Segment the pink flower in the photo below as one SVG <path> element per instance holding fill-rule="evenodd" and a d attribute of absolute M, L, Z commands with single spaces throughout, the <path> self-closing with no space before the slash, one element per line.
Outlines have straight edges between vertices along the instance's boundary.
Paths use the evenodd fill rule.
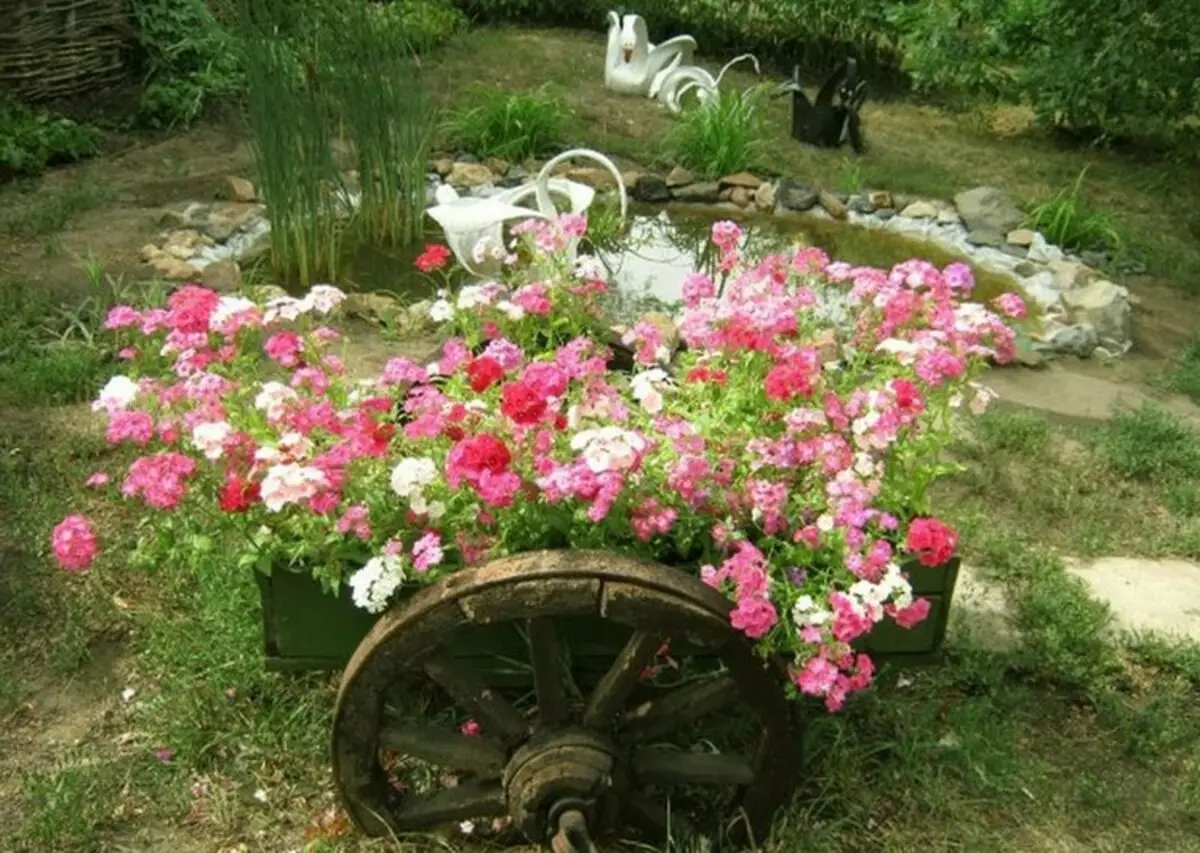
<path fill-rule="evenodd" d="M 110 330 L 120 329 L 139 324 L 142 319 L 141 313 L 129 305 L 118 305 L 111 308 L 105 320 L 104 328 Z"/>
<path fill-rule="evenodd" d="M 907 607 L 894 609 L 891 614 L 896 624 L 903 628 L 910 629 L 927 618 L 931 610 L 931 602 L 926 598 L 918 598 Z"/>
<path fill-rule="evenodd" d="M 89 569 L 94 561 L 97 551 L 97 540 L 91 525 L 87 518 L 82 515 L 77 514 L 68 516 L 52 530 L 52 546 L 55 557 L 61 567 L 71 572 L 83 572 Z"/>
<path fill-rule="evenodd" d="M 115 411 L 110 413 L 108 425 L 106 431 L 106 439 L 113 444 L 129 441 L 137 445 L 146 445 L 154 438 L 154 420 L 148 413 L 140 411 Z"/>
<path fill-rule="evenodd" d="M 1009 292 L 1002 294 L 993 300 L 996 305 L 1002 313 L 1011 318 L 1020 319 L 1026 317 L 1026 305 L 1022 299 L 1018 294 Z"/>
<path fill-rule="evenodd" d="M 106 485 L 110 480 L 109 475 L 105 472 L 95 472 L 88 477 L 84 485 L 91 487 L 98 487 Z"/>
<path fill-rule="evenodd" d="M 833 687 L 839 675 L 839 671 L 836 665 L 821 657 L 813 657 L 808 660 L 800 671 L 793 674 L 793 678 L 798 688 L 806 695 L 823 696 Z"/>
<path fill-rule="evenodd" d="M 330 485 L 329 480 L 325 473 L 319 468 L 291 463 L 270 466 L 261 484 L 260 491 L 262 502 L 268 511 L 279 512 L 285 506 L 310 500 Z"/>
<path fill-rule="evenodd" d="M 702 300 L 714 297 L 716 293 L 716 288 L 711 278 L 701 273 L 692 273 L 685 278 L 682 287 L 682 294 L 686 305 L 691 308 L 695 308 Z"/>
<path fill-rule="evenodd" d="M 468 719 L 460 728 L 460 730 L 463 735 L 470 736 L 478 736 L 481 732 L 481 726 L 475 719 Z"/>
<path fill-rule="evenodd" d="M 273 360 L 285 367 L 296 367 L 300 362 L 303 346 L 302 340 L 296 333 L 289 331 L 281 331 L 272 335 L 264 345 L 264 352 Z"/>
<path fill-rule="evenodd" d="M 137 459 L 132 463 L 122 486 L 122 493 L 129 497 L 139 496 L 150 506 L 157 509 L 173 509 L 179 505 L 187 491 L 186 481 L 195 471 L 195 462 L 188 456 L 175 452 L 166 452 Z"/>
<path fill-rule="evenodd" d="M 414 543 L 412 552 L 414 569 L 419 572 L 425 572 L 430 568 L 441 563 L 444 557 L 441 537 L 436 531 L 429 531 Z"/>
<path fill-rule="evenodd" d="M 368 507 L 361 505 L 353 505 L 348 507 L 339 519 L 336 526 L 337 531 L 343 534 L 352 533 L 358 538 L 365 541 L 371 538 L 371 527 L 367 520 L 369 512 Z"/>

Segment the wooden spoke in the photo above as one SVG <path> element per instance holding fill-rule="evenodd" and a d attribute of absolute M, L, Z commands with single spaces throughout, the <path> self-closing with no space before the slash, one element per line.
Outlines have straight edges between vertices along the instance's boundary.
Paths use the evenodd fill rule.
<path fill-rule="evenodd" d="M 502 817 L 505 813 L 505 798 L 503 788 L 499 781 L 467 782 L 453 787 L 425 794 L 411 794 L 404 797 L 395 811 L 395 817 L 399 825 L 410 830 L 433 827 L 474 818 Z"/>
<path fill-rule="evenodd" d="M 555 726 L 565 720 L 567 711 L 563 666 L 560 655 L 561 649 L 551 618 L 541 617 L 528 620 L 528 625 L 531 660 L 538 703 L 539 723 L 545 727 Z"/>
<path fill-rule="evenodd" d="M 624 717 L 624 726 L 635 740 L 643 741 L 659 737 L 672 731 L 681 729 L 709 714 L 716 712 L 737 699 L 739 691 L 736 681 L 728 676 L 723 676 L 675 689 L 661 696 L 647 701 L 627 712 Z"/>
<path fill-rule="evenodd" d="M 755 780 L 755 771 L 750 762 L 743 755 L 726 753 L 704 753 L 643 749 L 635 752 L 632 758 L 632 771 L 642 785 L 666 786 L 675 785 L 747 785 Z"/>
<path fill-rule="evenodd" d="M 686 839 L 696 835 L 695 828 L 685 817 L 669 809 L 661 803 L 642 794 L 634 794 L 629 799 L 627 808 L 630 819 L 644 831 L 654 836 L 678 839 Z"/>
<path fill-rule="evenodd" d="M 491 689 L 469 665 L 452 657 L 444 651 L 437 651 L 424 662 L 423 667 L 428 676 L 446 690 L 454 700 L 475 717 L 485 732 L 507 743 L 516 742 L 527 735 L 529 728 L 522 716 L 501 696 Z"/>
<path fill-rule="evenodd" d="M 381 747 L 446 769 L 468 771 L 487 776 L 499 776 L 505 764 L 506 756 L 502 748 L 485 736 L 467 736 L 428 726 L 413 725 L 391 722 L 384 725 L 380 732 L 379 741 Z"/>
<path fill-rule="evenodd" d="M 583 715 L 583 725 L 592 728 L 607 727 L 624 706 L 646 667 L 650 664 L 662 643 L 662 638 L 659 634 L 643 631 L 635 631 L 601 680 L 588 702 Z"/>

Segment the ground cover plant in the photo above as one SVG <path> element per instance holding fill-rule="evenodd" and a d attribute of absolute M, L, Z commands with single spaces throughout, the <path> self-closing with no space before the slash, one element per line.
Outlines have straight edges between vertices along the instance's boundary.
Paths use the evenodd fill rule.
<path fill-rule="evenodd" d="M 22 105 L 7 98 L 0 98 L 0 183 L 16 177 L 37 175 L 47 167 L 80 160 L 95 155 L 99 149 L 99 132 L 91 126 Z"/>
<path fill-rule="evenodd" d="M 563 141 L 562 130 L 565 117 L 563 103 L 544 87 L 531 93 L 506 93 L 486 84 L 479 84 L 463 92 L 463 102 L 446 119 L 443 125 L 443 135 L 448 145 L 459 147 L 477 156 L 494 157 L 516 162 L 546 154 Z"/>

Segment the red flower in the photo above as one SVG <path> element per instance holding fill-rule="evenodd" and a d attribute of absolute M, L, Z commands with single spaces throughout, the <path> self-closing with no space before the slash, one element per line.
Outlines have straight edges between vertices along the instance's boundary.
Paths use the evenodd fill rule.
<path fill-rule="evenodd" d="M 547 408 L 547 402 L 538 391 L 524 382 L 512 382 L 503 386 L 502 393 L 501 411 L 516 423 L 522 425 L 534 425 L 545 415 Z"/>
<path fill-rule="evenodd" d="M 904 379 L 894 379 L 891 384 L 897 406 L 903 411 L 918 414 L 924 410 L 924 401 L 920 389 L 911 381 Z"/>
<path fill-rule="evenodd" d="M 502 474 L 509 469 L 509 464 L 512 460 L 512 454 L 502 440 L 485 432 L 459 441 L 450 451 L 450 455 L 446 461 L 450 469 L 447 474 L 464 476 L 469 481 L 475 482 L 484 471 L 489 471 L 493 474 Z"/>
<path fill-rule="evenodd" d="M 451 252 L 446 246 L 439 244 L 428 244 L 420 255 L 415 259 L 415 266 L 422 272 L 428 273 L 444 268 L 451 256 Z"/>
<path fill-rule="evenodd" d="M 477 393 L 481 393 L 502 379 L 504 375 L 503 367 L 493 357 L 483 356 L 472 360 L 466 367 L 466 374 L 471 388 Z"/>
<path fill-rule="evenodd" d="M 240 475 L 230 471 L 220 492 L 218 504 L 221 510 L 230 513 L 240 513 L 248 511 L 259 498 L 260 488 L 259 484 L 244 478 Z"/>
<path fill-rule="evenodd" d="M 715 369 L 711 369 L 705 366 L 698 366 L 691 369 L 685 377 L 685 382 L 711 382 L 718 385 L 722 385 L 726 384 L 727 376 L 723 370 Z"/>
<path fill-rule="evenodd" d="M 926 517 L 915 519 L 911 524 L 907 534 L 906 549 L 915 555 L 921 564 L 930 567 L 942 566 L 953 557 L 957 546 L 957 535 L 954 530 L 936 518 Z"/>

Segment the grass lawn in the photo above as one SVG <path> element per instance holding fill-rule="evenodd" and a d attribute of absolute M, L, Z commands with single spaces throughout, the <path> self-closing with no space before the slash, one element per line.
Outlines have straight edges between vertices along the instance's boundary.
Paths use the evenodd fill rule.
<path fill-rule="evenodd" d="M 49 530 L 67 511 L 100 506 L 82 483 L 96 469 L 118 470 L 123 454 L 108 447 L 87 402 L 114 366 L 86 340 L 114 296 L 63 261 L 58 244 L 78 249 L 107 225 L 140 223 L 154 205 L 183 200 L 247 163 L 211 128 L 191 137 L 207 139 L 204 158 L 189 159 L 186 140 L 120 161 L 100 161 L 50 177 L 33 194 L 0 198 L 0 228 L 6 235 L 0 271 L 0 836 L 0 849 L 17 853 L 246 853 L 461 850 L 435 836 L 370 842 L 337 832 L 327 753 L 336 677 L 274 675 L 262 671 L 257 593 L 251 576 L 226 563 L 218 547 L 192 549 L 174 566 L 130 566 L 119 555 L 140 532 L 113 508 L 97 510 L 107 548 L 97 571 L 83 578 L 64 574 L 50 563 Z M 1065 427 L 1028 413 L 996 412 L 972 423 L 953 452 L 969 469 L 940 488 L 937 509 L 961 527 L 966 561 L 984 568 L 1005 593 L 1018 640 L 997 651 L 975 624 L 958 624 L 943 667 L 883 674 L 877 688 L 837 716 L 816 715 L 807 733 L 802 789 L 763 849 L 820 853 L 943 851 L 1046 853 L 1191 852 L 1200 830 L 1200 648 L 1112 634 L 1110 614 L 1064 571 L 1062 555 L 1112 554 L 1200 558 L 1200 435 L 1157 410 L 1148 408 L 1095 427 Z M 837 190 L 846 182 L 943 197 L 988 182 L 1030 199 L 1052 196 L 1091 163 L 1086 193 L 1152 256 L 1150 281 L 1186 291 L 1200 281 L 1194 229 L 1200 186 L 1169 164 L 1059 151 L 1034 137 L 997 138 L 981 119 L 898 102 L 868 106 L 865 117 L 873 152 L 861 160 L 802 148 L 786 138 L 785 106 L 778 102 L 766 158 L 775 169 Z M 649 164 L 669 118 L 650 102 L 606 96 L 601 86 L 602 39 L 560 32 L 485 30 L 469 34 L 434 58 L 432 71 L 446 103 L 468 82 L 487 77 L 512 92 L 555 86 L 572 111 L 568 139 Z M 73 270 L 94 299 L 67 316 L 26 284 L 38 265 Z M 1191 351 L 1173 381 L 1197 397 L 1197 356 Z"/>

